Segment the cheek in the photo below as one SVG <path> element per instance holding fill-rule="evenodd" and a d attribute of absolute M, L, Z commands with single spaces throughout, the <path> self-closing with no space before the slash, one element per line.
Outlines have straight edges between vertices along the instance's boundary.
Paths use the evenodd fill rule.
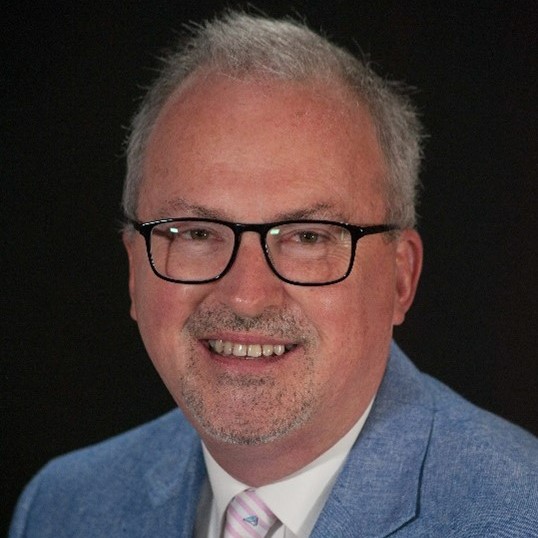
<path fill-rule="evenodd" d="M 386 347 L 391 338 L 395 291 L 394 265 L 390 256 L 383 256 L 378 259 L 371 259 L 370 263 L 355 267 L 351 275 L 341 283 L 331 286 L 307 289 L 300 298 L 296 294 L 296 300 L 311 323 L 315 326 L 320 337 L 323 351 L 337 357 L 342 361 L 356 361 L 358 357 L 365 359 L 370 355 L 376 357 L 381 353 L 380 346 Z"/>
<path fill-rule="evenodd" d="M 196 307 L 200 300 L 199 296 L 202 291 L 188 286 L 170 283 L 158 278 L 150 271 L 143 269 L 136 274 L 133 296 L 133 307 L 141 336 L 152 360 L 161 362 L 164 358 L 171 355 L 170 351 L 178 345 L 180 335 L 186 320 Z"/>
<path fill-rule="evenodd" d="M 319 327 L 321 332 L 326 336 L 337 334 L 351 338 L 356 334 L 364 332 L 370 326 L 391 326 L 391 321 L 393 302 L 392 286 L 389 277 L 380 278 L 374 273 L 371 278 L 355 278 L 349 277 L 346 281 L 326 289 L 320 288 L 316 298 L 310 297 L 301 302 L 303 309 L 314 324 Z"/>

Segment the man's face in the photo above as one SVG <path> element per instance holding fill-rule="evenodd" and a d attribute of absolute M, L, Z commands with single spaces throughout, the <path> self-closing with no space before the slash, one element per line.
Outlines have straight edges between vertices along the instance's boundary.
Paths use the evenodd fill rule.
<path fill-rule="evenodd" d="M 414 294 L 420 263 L 420 241 L 415 232 L 406 231 L 395 241 L 376 234 L 359 240 L 353 271 L 346 280 L 329 286 L 303 287 L 284 283 L 272 273 L 264 258 L 257 234 L 245 232 L 233 268 L 219 281 L 201 285 L 174 284 L 158 278 L 151 272 L 141 235 L 125 235 L 130 263 L 131 310 L 152 361 L 172 395 L 208 444 L 221 443 L 257 444 L 286 439 L 295 443 L 318 443 L 323 450 L 341 437 L 362 414 L 378 387 L 385 368 L 393 325 L 401 322 Z M 149 140 L 137 214 L 141 222 L 166 217 L 209 217 L 242 223 L 261 223 L 289 219 L 325 219 L 364 225 L 385 223 L 386 208 L 382 181 L 386 171 L 371 120 L 364 107 L 343 98 L 342 92 L 328 86 L 272 81 L 238 80 L 212 75 L 208 79 L 192 80 L 166 103 Z M 238 355 L 242 345 L 260 346 L 271 355 L 255 359 L 215 353 L 208 343 L 220 339 Z"/>

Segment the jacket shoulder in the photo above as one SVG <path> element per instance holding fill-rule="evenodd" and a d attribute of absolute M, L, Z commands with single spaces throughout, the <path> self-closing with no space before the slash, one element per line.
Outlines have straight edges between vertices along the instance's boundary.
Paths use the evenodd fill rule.
<path fill-rule="evenodd" d="M 154 507 L 165 501 L 172 495 L 177 484 L 170 477 L 182 476 L 200 451 L 198 436 L 179 411 L 175 410 L 151 422 L 97 444 L 54 459 L 43 468 L 28 485 L 19 500 L 10 530 L 10 538 L 36 536 L 93 536 L 104 524 L 111 531 L 106 534 L 113 537 L 115 523 L 120 527 L 128 514 L 139 515 L 149 507 Z"/>
<path fill-rule="evenodd" d="M 399 455 L 427 436 L 426 448 L 418 462 L 417 498 L 413 517 L 399 530 L 401 536 L 504 536 L 523 537 L 538 536 L 538 439 L 530 433 L 517 426 L 474 405 L 437 380 L 419 371 L 395 345 L 383 384 L 378 394 L 383 413 L 378 419 L 389 425 L 380 431 L 390 442 L 391 458 L 396 458 L 394 446 L 398 447 Z M 402 417 L 397 424 L 386 419 L 399 413 Z"/>
<path fill-rule="evenodd" d="M 120 481 L 126 479 L 130 481 L 138 479 L 155 463 L 156 458 L 164 456 L 169 452 L 172 444 L 178 451 L 189 450 L 197 436 L 179 411 L 174 410 L 150 422 L 91 446 L 61 456 L 48 463 L 39 474 L 48 479 L 59 479 L 65 484 L 73 480 L 73 485 L 82 484 L 88 488 L 88 482 L 106 480 L 110 487 L 110 480 Z"/>
<path fill-rule="evenodd" d="M 535 470 L 538 453 L 538 439 L 530 433 L 498 416 L 476 406 L 436 379 L 419 371 L 398 347 L 394 343 L 391 354 L 391 358 L 384 381 L 379 394 L 380 399 L 391 401 L 392 408 L 406 406 L 410 408 L 421 409 L 432 416 L 432 424 L 430 446 L 443 446 L 456 451 L 463 459 L 470 458 L 476 461 L 483 457 L 487 459 L 494 453 L 524 466 L 529 465 Z M 413 425 L 409 423 L 409 429 L 413 431 Z"/>
<path fill-rule="evenodd" d="M 508 532 L 510 536 L 538 536 L 538 440 L 532 434 L 505 420 L 473 405 L 438 381 L 422 374 L 432 396 L 433 406 L 433 417 L 430 442 L 424 463 L 422 478 L 422 511 L 431 510 L 440 521 L 451 521 L 450 526 L 455 536 L 497 536 L 499 532 Z"/>
<path fill-rule="evenodd" d="M 535 474 L 538 470 L 536 463 L 538 459 L 538 439 L 530 433 L 516 425 L 502 418 L 472 404 L 437 380 L 422 374 L 432 396 L 433 412 L 432 446 L 454 451 L 453 455 L 459 454 L 462 460 L 470 459 L 476 462 L 483 460 L 489 461 L 490 466 L 495 465 L 496 456 L 505 463 L 510 462 L 517 466 L 529 467 Z"/>

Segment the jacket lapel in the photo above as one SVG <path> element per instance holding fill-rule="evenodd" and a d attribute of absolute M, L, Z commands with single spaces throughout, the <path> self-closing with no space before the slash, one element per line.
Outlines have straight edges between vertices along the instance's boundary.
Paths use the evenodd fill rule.
<path fill-rule="evenodd" d="M 420 374 L 398 348 L 394 345 L 384 379 L 369 417 L 352 450 L 314 529 L 312 537 L 322 538 L 328 536 L 372 538 L 385 537 L 416 517 L 419 507 L 419 497 L 422 468 L 429 442 L 433 419 L 431 396 L 423 389 L 420 379 Z"/>
<path fill-rule="evenodd" d="M 133 511 L 132 517 L 124 526 L 124 534 L 129 537 L 172 536 L 183 538 L 192 538 L 201 488 L 206 476 L 206 471 L 200 441 L 197 435 L 180 413 L 176 412 L 177 428 L 163 437 L 160 443 L 161 449 L 158 460 L 144 475 L 142 487 L 146 489 L 148 502 L 138 510 Z"/>

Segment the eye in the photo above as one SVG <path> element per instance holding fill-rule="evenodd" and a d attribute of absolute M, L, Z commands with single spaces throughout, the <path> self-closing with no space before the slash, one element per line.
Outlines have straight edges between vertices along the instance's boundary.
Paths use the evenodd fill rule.
<path fill-rule="evenodd" d="M 216 232 L 208 228 L 189 224 L 184 224 L 180 226 L 174 225 L 166 228 L 161 232 L 169 241 L 180 241 L 184 242 L 197 241 L 205 241 L 213 239 L 217 237 Z M 156 233 L 160 233 L 157 229 Z"/>
<path fill-rule="evenodd" d="M 209 239 L 211 234 L 208 230 L 204 229 L 190 229 L 192 230 L 188 230 L 184 231 L 185 239 L 189 240 L 205 240 Z"/>
<path fill-rule="evenodd" d="M 302 231 L 297 234 L 298 238 L 297 238 L 299 242 L 309 244 L 313 244 L 318 242 L 323 238 L 321 238 L 319 233 L 312 231 Z"/>
<path fill-rule="evenodd" d="M 325 223 L 290 223 L 272 229 L 269 234 L 273 240 L 283 246 L 287 244 L 291 248 L 293 245 L 296 249 L 304 245 L 305 248 L 326 246 L 330 244 L 337 244 L 340 240 L 341 232 L 341 228 L 337 226 L 326 225 Z"/>
<path fill-rule="evenodd" d="M 310 245 L 319 245 L 325 243 L 334 243 L 338 241 L 338 236 L 335 229 L 326 226 L 318 225 L 310 227 L 303 227 L 291 231 L 291 239 L 299 244 Z"/>

